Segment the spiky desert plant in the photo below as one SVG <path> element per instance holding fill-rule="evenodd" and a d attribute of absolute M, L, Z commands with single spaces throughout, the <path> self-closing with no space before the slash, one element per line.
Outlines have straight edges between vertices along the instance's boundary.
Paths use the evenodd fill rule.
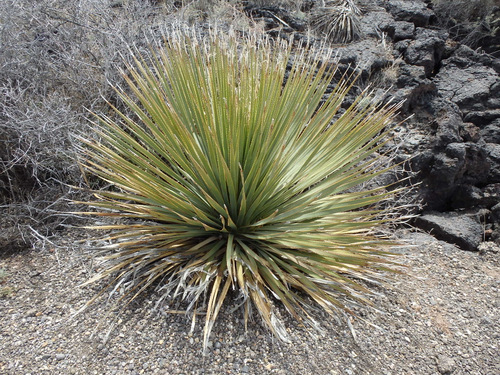
<path fill-rule="evenodd" d="M 170 33 L 159 48 L 152 48 L 149 58 L 135 51 L 135 66 L 128 66 L 126 78 L 134 97 L 117 88 L 118 93 L 134 114 L 132 118 L 116 110 L 119 120 L 100 115 L 96 124 L 97 140 L 84 140 L 84 167 L 112 185 L 114 189 L 95 192 L 97 200 L 88 204 L 98 208 L 96 215 L 128 220 L 99 228 L 112 231 L 104 265 L 90 282 L 112 276 L 111 285 L 123 286 L 131 299 L 155 285 L 162 297 L 189 301 L 187 311 L 199 311 L 206 298 L 205 347 L 215 320 L 230 290 L 236 290 L 243 297 L 245 322 L 253 305 L 268 328 L 280 338 L 286 339 L 286 333 L 275 312 L 275 302 L 279 300 L 295 318 L 313 322 L 307 308 L 316 303 L 332 315 L 350 307 L 349 302 L 365 302 L 368 289 L 356 280 L 384 281 L 389 260 L 385 255 L 386 241 L 373 235 L 373 230 L 380 222 L 373 206 L 388 196 L 382 187 L 364 191 L 355 188 L 378 176 L 375 154 L 383 144 L 399 105 L 379 105 L 365 91 L 340 115 L 341 105 L 353 82 L 343 79 L 325 101 L 324 96 L 335 74 L 331 53 L 307 47 L 292 52 L 291 44 L 256 36 L 242 37 L 213 31 L 205 38 L 186 30 Z"/>
<path fill-rule="evenodd" d="M 361 33 L 360 20 L 361 11 L 354 0 L 335 0 L 324 3 L 324 6 L 320 7 L 314 11 L 311 17 L 311 25 L 314 30 L 322 35 L 332 43 L 346 44 L 358 39 Z"/>

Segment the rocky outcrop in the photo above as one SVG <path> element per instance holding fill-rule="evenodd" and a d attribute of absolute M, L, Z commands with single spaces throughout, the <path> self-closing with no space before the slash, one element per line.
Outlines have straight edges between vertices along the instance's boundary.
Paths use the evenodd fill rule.
<path fill-rule="evenodd" d="M 389 0 L 382 2 L 389 13 L 393 16 L 396 21 L 406 21 L 412 23 L 417 27 L 423 27 L 428 26 L 431 21 L 435 16 L 433 11 L 428 8 L 427 4 L 423 1 L 415 1 L 393 0 Z"/>
<path fill-rule="evenodd" d="M 475 51 L 450 39 L 446 31 L 435 26 L 438 20 L 428 1 L 379 0 L 370 2 L 361 0 L 363 14 L 360 26 L 363 36 L 358 42 L 334 46 L 342 69 L 359 69 L 362 84 L 379 79 L 390 89 L 390 96 L 405 101 L 402 117 L 413 116 L 399 129 L 405 140 L 399 149 L 398 161 L 409 160 L 408 165 L 416 175 L 413 182 L 420 183 L 417 192 L 425 209 L 416 224 L 438 236 L 467 250 L 475 250 L 481 240 L 500 240 L 500 60 L 489 55 Z M 262 10 L 251 10 L 253 16 L 261 16 L 272 33 L 294 31 L 296 39 L 306 39 L 303 22 L 280 10 L 266 8 Z M 471 217 L 471 212 L 482 212 L 481 224 Z M 310 0 L 306 12 L 319 6 L 319 2 Z"/>
<path fill-rule="evenodd" d="M 445 213 L 434 212 L 430 212 L 422 215 L 415 220 L 416 224 L 430 233 L 439 239 L 454 244 L 463 249 L 472 251 L 477 250 L 483 239 L 484 232 L 480 217 L 480 212 L 472 213 L 444 212 Z"/>
<path fill-rule="evenodd" d="M 441 62 L 444 51 L 445 43 L 447 37 L 447 33 L 441 30 L 433 30 L 417 27 L 415 31 L 412 39 L 408 39 L 409 42 L 400 44 L 399 52 L 403 54 L 404 60 L 407 64 L 415 66 L 420 66 L 424 68 L 425 76 L 430 77 L 436 74 Z"/>
<path fill-rule="evenodd" d="M 404 38 L 394 32 L 393 36 L 394 48 L 404 59 L 397 82 L 399 89 L 396 94 L 407 99 L 406 112 L 415 115 L 408 126 L 411 132 L 403 148 L 404 155 L 412 158 L 410 164 L 418 174 L 418 181 L 422 183 L 419 192 L 425 206 L 422 216 L 416 221 L 416 225 L 433 232 L 437 237 L 456 244 L 467 250 L 476 250 L 480 241 L 487 239 L 499 240 L 500 236 L 499 206 L 500 198 L 500 95 L 499 60 L 488 55 L 479 53 L 449 40 L 445 31 L 430 27 L 434 16 L 422 17 L 423 1 L 388 1 L 383 3 L 396 22 L 414 22 L 415 28 L 414 35 Z M 482 222 L 471 218 L 470 210 L 482 213 Z M 427 213 L 431 210 L 440 212 Z"/>
<path fill-rule="evenodd" d="M 500 105 L 500 82 L 497 71 L 495 71 L 493 62 L 490 66 L 481 63 L 479 58 L 474 59 L 474 53 L 467 46 L 462 46 L 456 50 L 452 56 L 443 61 L 439 73 L 435 76 L 435 81 L 441 96 L 458 105 L 464 117 L 464 119 L 479 125 L 494 119 L 496 114 L 498 116 Z M 486 111 L 488 114 L 481 114 Z"/>

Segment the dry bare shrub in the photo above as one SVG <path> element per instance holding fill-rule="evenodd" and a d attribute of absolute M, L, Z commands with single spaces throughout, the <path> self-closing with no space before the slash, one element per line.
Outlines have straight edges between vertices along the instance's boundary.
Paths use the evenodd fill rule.
<path fill-rule="evenodd" d="M 131 45 L 145 50 L 148 38 L 160 32 L 161 28 L 182 19 L 189 7 L 200 6 L 206 2 L 208 21 L 223 19 L 230 22 L 240 22 L 242 28 L 252 26 L 238 9 L 236 1 L 186 1 L 181 3 L 187 7 L 177 9 L 173 1 L 122 0 L 113 1 L 91 0 L 82 1 L 52 0 L 5 0 L 0 4 L 0 206 L 10 219 L 0 223 L 0 234 L 4 233 L 8 243 L 18 243 L 19 237 L 29 242 L 35 232 L 35 239 L 48 236 L 70 218 L 60 216 L 59 211 L 66 211 L 67 195 L 76 193 L 68 185 L 81 185 L 81 174 L 76 165 L 72 137 L 75 132 L 84 137 L 91 132 L 86 119 L 89 112 L 106 113 L 110 109 L 103 97 L 119 109 L 127 111 L 111 87 L 123 87 L 124 81 L 119 69 L 124 67 L 123 56 L 129 56 L 128 50 Z"/>
<path fill-rule="evenodd" d="M 443 27 L 447 28 L 452 38 L 472 48 L 482 47 L 488 53 L 496 54 L 500 53 L 498 41 L 500 37 L 500 5 L 497 0 L 432 0 L 435 12 L 438 18 L 438 24 Z"/>
<path fill-rule="evenodd" d="M 76 165 L 71 135 L 76 132 L 83 135 L 90 131 L 87 124 L 88 110 L 95 112 L 108 111 L 103 95 L 120 108 L 120 104 L 109 84 L 120 86 L 123 80 L 117 68 L 123 64 L 122 56 L 129 46 L 145 44 L 146 36 L 172 17 L 172 10 L 165 5 L 157 6 L 152 3 L 139 0 L 124 1 L 118 5 L 96 0 L 88 0 L 83 2 L 56 0 L 4 0 L 0 4 L 0 206 L 6 217 L 0 225 L 0 235 L 6 241 L 0 245 L 22 247 L 21 243 L 48 237 L 71 218 L 61 216 L 59 211 L 67 211 L 67 196 L 75 192 L 68 186 L 81 184 L 81 173 Z"/>
<path fill-rule="evenodd" d="M 244 2 L 236 0 L 193 0 L 185 2 L 183 7 L 179 9 L 176 15 L 178 19 L 192 25 L 198 23 L 218 24 L 223 23 L 230 24 L 232 28 L 243 31 L 248 31 L 257 28 L 261 28 L 253 20 L 246 16 L 243 6 Z"/>
<path fill-rule="evenodd" d="M 267 7 L 271 6 L 276 7 L 281 7 L 289 10 L 292 12 L 300 11 L 303 6 L 305 2 L 304 0 L 253 0 L 248 2 L 257 6 Z"/>

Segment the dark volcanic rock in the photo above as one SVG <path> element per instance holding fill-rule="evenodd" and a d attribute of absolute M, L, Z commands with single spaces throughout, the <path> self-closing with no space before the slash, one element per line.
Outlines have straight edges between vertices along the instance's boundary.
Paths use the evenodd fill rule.
<path fill-rule="evenodd" d="M 393 44 L 394 53 L 398 55 L 403 55 L 407 49 L 411 42 L 411 40 L 402 40 L 397 42 Z"/>
<path fill-rule="evenodd" d="M 491 220 L 494 224 L 493 225 L 491 236 L 491 240 L 497 243 L 498 244 L 500 244 L 500 203 L 497 203 L 496 205 L 491 208 Z"/>
<path fill-rule="evenodd" d="M 372 72 L 379 70 L 385 67 L 389 64 L 391 56 L 381 47 L 378 40 L 372 38 L 368 38 L 358 42 L 352 43 L 348 45 L 340 47 L 336 50 L 337 51 L 340 64 L 355 66 L 361 71 L 361 79 L 368 79 L 368 78 Z"/>
<path fill-rule="evenodd" d="M 500 73 L 500 59 L 492 57 L 493 56 L 478 52 L 465 45 L 459 44 L 455 45 L 448 57 L 450 62 L 451 62 L 458 66 L 467 67 L 478 64 L 490 67 L 498 73 Z"/>
<path fill-rule="evenodd" d="M 433 158 L 430 162 L 431 166 L 428 175 L 424 177 L 425 187 L 424 199 L 428 208 L 435 210 L 445 210 L 454 207 L 469 207 L 467 203 L 463 203 L 456 195 L 457 190 L 464 184 L 473 186 L 483 184 L 490 180 L 490 163 L 487 152 L 484 147 L 474 143 L 467 142 L 465 143 L 456 142 L 448 144 L 442 152 L 438 152 L 434 154 Z"/>
<path fill-rule="evenodd" d="M 434 12 L 428 8 L 424 1 L 418 0 L 411 1 L 397 0 L 386 0 L 385 5 L 386 9 L 393 15 L 396 20 L 401 21 L 406 21 L 410 22 L 414 24 L 418 27 L 424 27 L 428 25 L 433 17 L 435 17 Z"/>
<path fill-rule="evenodd" d="M 486 208 L 491 209 L 500 202 L 500 183 L 488 185 L 482 188 L 475 186 L 466 184 L 459 186 L 452 199 L 452 208 L 457 209 Z"/>
<path fill-rule="evenodd" d="M 490 88 L 498 81 L 498 77 L 493 69 L 480 65 L 472 67 L 463 68 L 454 64 L 445 63 L 436 77 L 435 82 L 441 95 L 446 98 L 455 103 L 465 112 L 476 111 L 484 111 L 486 102 L 491 95 Z"/>
<path fill-rule="evenodd" d="M 434 124 L 436 128 L 436 133 L 437 141 L 439 145 L 447 145 L 451 143 L 460 142 L 462 139 L 460 135 L 460 128 L 463 127 L 463 122 L 460 115 L 459 111 L 455 110 L 450 105 L 450 109 L 446 111 L 439 117 L 435 120 Z"/>
<path fill-rule="evenodd" d="M 449 34 L 441 30 L 432 30 L 421 28 L 417 28 L 415 35 L 415 40 L 410 43 L 404 53 L 405 62 L 412 65 L 422 66 L 424 68 L 426 76 L 429 77 L 435 73 L 443 55 L 445 47 L 445 42 Z"/>
<path fill-rule="evenodd" d="M 480 188 L 472 185 L 460 185 L 452 198 L 452 207 L 456 209 L 463 209 L 476 207 L 480 206 L 484 198 L 483 193 Z"/>
<path fill-rule="evenodd" d="M 491 208 L 491 212 L 492 218 L 495 222 L 500 223 L 500 198 L 498 203 Z M 500 195 L 500 191 L 498 191 L 499 196 Z M 500 190 L 500 187 L 499 188 Z"/>
<path fill-rule="evenodd" d="M 414 39 L 415 27 L 414 23 L 403 21 L 399 21 L 394 23 L 394 32 L 392 37 L 395 42 L 402 40 L 409 39 Z"/>
<path fill-rule="evenodd" d="M 405 101 L 403 109 L 404 113 L 411 113 L 414 108 L 427 101 L 428 96 L 433 97 L 437 94 L 437 89 L 434 83 L 426 77 L 425 69 L 421 66 L 410 65 L 402 62 L 399 67 L 399 75 L 396 80 L 396 87 L 399 88 L 393 95 L 397 101 L 403 100 Z"/>
<path fill-rule="evenodd" d="M 487 110 L 479 112 L 477 111 L 469 112 L 464 118 L 465 121 L 474 123 L 476 125 L 481 127 L 497 119 L 500 119 L 500 108 L 495 109 Z M 496 94 L 495 92 L 491 94 Z"/>
<path fill-rule="evenodd" d="M 493 212 L 500 198 L 500 59 L 474 50 L 448 38 L 448 32 L 433 26 L 435 16 L 428 0 L 379 0 L 365 3 L 361 19 L 362 39 L 356 42 L 336 48 L 342 72 L 359 69 L 361 73 L 361 84 L 358 89 L 374 78 L 382 78 L 383 87 L 392 87 L 389 93 L 396 101 L 405 100 L 401 111 L 403 116 L 412 115 L 399 129 L 403 140 L 395 160 L 402 162 L 415 173 L 410 181 L 420 183 L 416 193 L 426 210 L 445 211 L 460 209 L 474 210 L 479 208 L 492 210 L 491 215 L 486 215 L 483 230 L 476 217 L 460 212 L 424 215 L 422 227 L 437 232 L 439 237 L 469 250 L 475 249 L 481 239 L 500 239 L 500 208 Z M 344 104 L 352 103 L 350 96 Z"/>
<path fill-rule="evenodd" d="M 427 231 L 439 239 L 445 241 L 455 244 L 465 250 L 476 251 L 484 235 L 483 227 L 478 217 L 478 214 L 464 214 L 453 212 L 440 213 L 436 212 L 431 212 L 423 215 L 416 219 L 415 224 L 419 227 Z"/>
<path fill-rule="evenodd" d="M 455 186 L 456 182 L 465 172 L 465 162 L 466 148 L 463 143 L 450 143 L 446 149 L 445 152 L 436 154 L 434 158 L 433 165 L 430 175 L 430 179 L 434 185 L 442 186 L 442 188 L 447 189 L 453 188 Z"/>
<path fill-rule="evenodd" d="M 435 86 L 432 82 L 428 81 L 424 81 L 414 86 L 406 87 L 399 90 L 393 94 L 395 101 L 399 101 L 404 100 L 403 108 L 402 109 L 404 113 L 410 113 L 416 108 L 420 107 L 421 103 L 426 101 L 430 97 L 434 96 L 437 91 Z"/>
<path fill-rule="evenodd" d="M 471 142 L 475 143 L 481 140 L 482 138 L 481 130 L 475 125 L 471 123 L 462 123 L 459 130 L 460 137 L 465 141 L 467 142 Z"/>
<path fill-rule="evenodd" d="M 489 143 L 485 145 L 485 151 L 491 164 L 491 168 L 490 168 L 488 177 L 488 181 L 492 183 L 496 183 L 500 182 L 500 144 Z"/>
<path fill-rule="evenodd" d="M 464 144 L 466 149 L 465 160 L 465 171 L 463 177 L 459 182 L 462 183 L 480 185 L 490 182 L 495 182 L 488 179 L 491 172 L 492 163 L 486 150 L 485 149 L 484 144 L 466 142 Z"/>
<path fill-rule="evenodd" d="M 500 119 L 494 121 L 490 124 L 486 125 L 484 128 L 480 130 L 480 133 L 483 139 L 486 143 L 500 144 Z"/>
<path fill-rule="evenodd" d="M 432 82 L 426 80 L 426 76 L 425 69 L 421 66 L 416 66 L 404 63 L 399 65 L 399 75 L 396 82 L 397 86 L 402 88 L 405 87 L 412 87 L 420 85 L 424 83 L 428 84 Z"/>
<path fill-rule="evenodd" d="M 368 37 L 372 37 L 379 38 L 381 33 L 379 32 L 386 32 L 388 36 L 392 38 L 394 34 L 394 26 L 395 22 L 394 19 L 384 8 L 380 7 L 372 6 L 373 9 L 362 17 L 360 27 L 362 32 L 364 36 Z"/>

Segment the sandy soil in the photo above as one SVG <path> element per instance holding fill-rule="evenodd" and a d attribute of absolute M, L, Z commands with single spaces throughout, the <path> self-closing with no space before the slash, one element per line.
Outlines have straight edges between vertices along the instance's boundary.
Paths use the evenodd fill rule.
<path fill-rule="evenodd" d="M 393 289 L 383 290 L 373 299 L 380 312 L 364 308 L 357 319 L 349 318 L 350 328 L 344 317 L 338 320 L 316 313 L 326 332 L 316 338 L 290 319 L 286 321 L 293 343 L 284 344 L 271 337 L 257 320 L 244 330 L 240 312 L 223 311 L 213 333 L 208 356 L 201 356 L 201 323 L 190 334 L 191 320 L 182 314 L 169 314 L 153 309 L 154 294 L 145 298 L 120 314 L 106 315 L 106 301 L 99 301 L 84 313 L 71 320 L 72 316 L 100 287 L 77 287 L 92 274 L 92 256 L 75 242 L 74 234 L 67 232 L 56 245 L 0 257 L 0 266 L 6 273 L 0 275 L 0 374 L 7 374 L 318 374 L 458 374 L 491 375 L 500 373 L 499 347 L 500 341 L 500 254 L 497 246 L 485 244 L 482 253 L 465 252 L 425 234 L 408 232 L 402 234 L 410 245 L 399 248 L 401 259 L 408 267 L 407 273 L 396 277 Z"/>

